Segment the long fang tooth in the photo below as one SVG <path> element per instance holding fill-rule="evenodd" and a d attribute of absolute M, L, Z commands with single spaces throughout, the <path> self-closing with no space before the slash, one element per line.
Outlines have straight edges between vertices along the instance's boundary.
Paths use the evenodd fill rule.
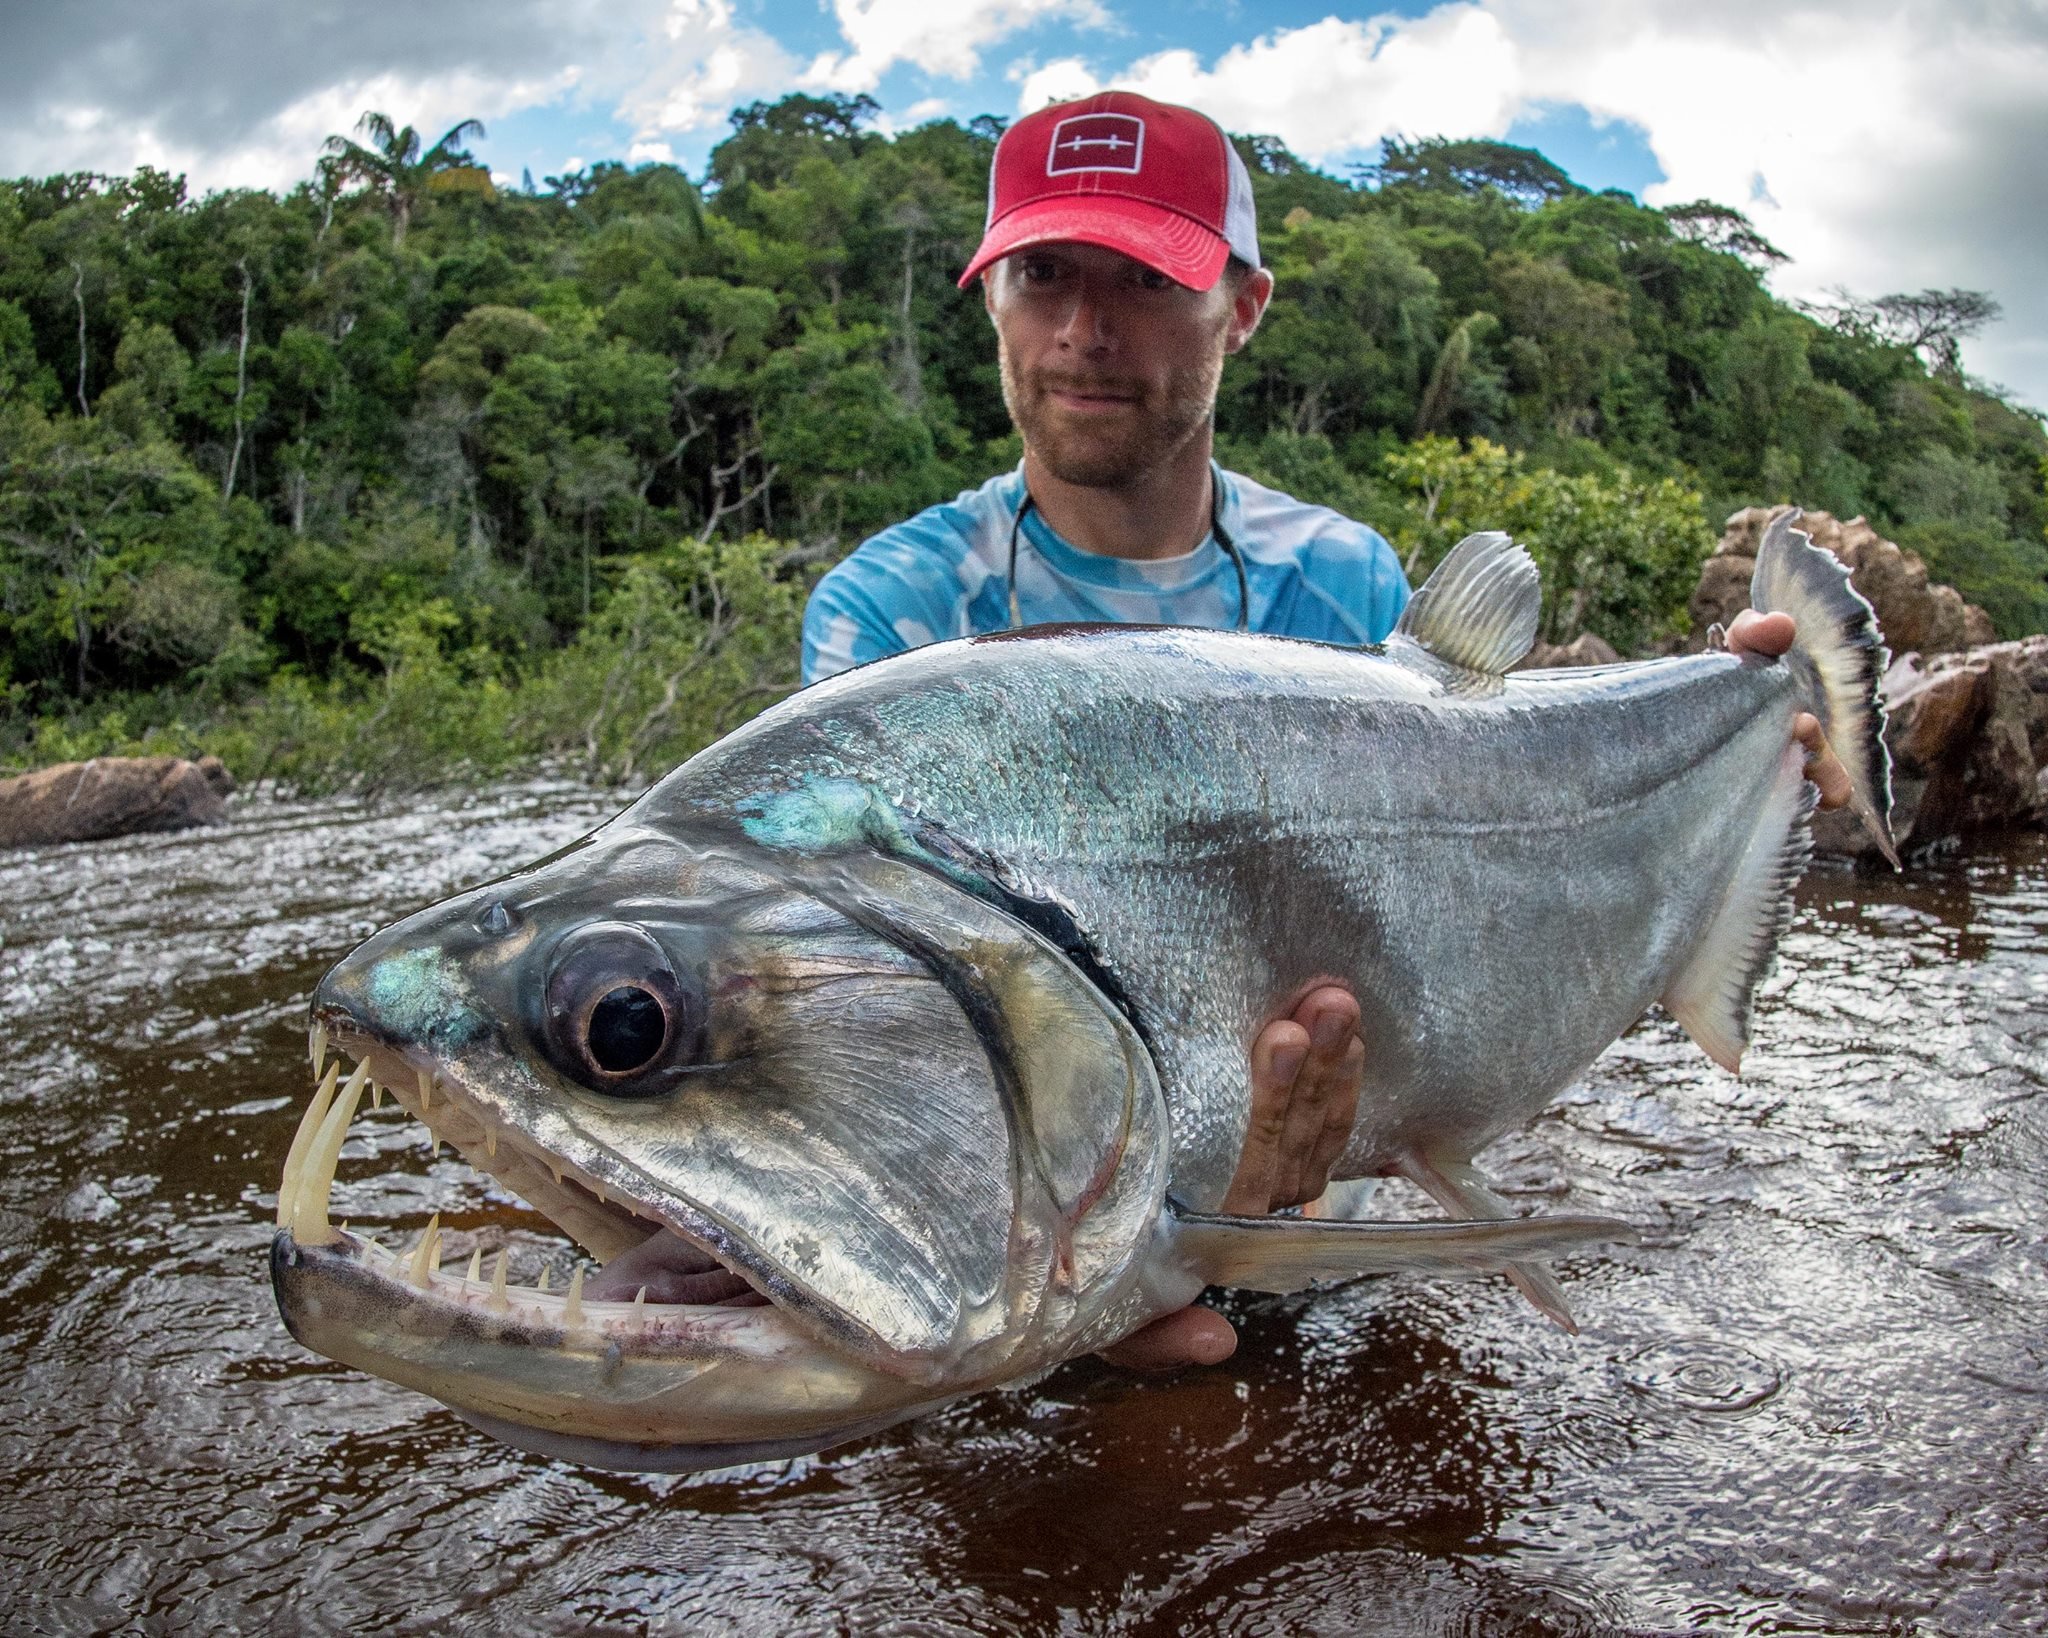
<path fill-rule="evenodd" d="M 502 1246 L 495 1262 L 488 1305 L 493 1311 L 501 1313 L 508 1311 L 507 1277 L 508 1251 Z"/>
<path fill-rule="evenodd" d="M 414 1253 L 408 1268 L 408 1279 L 422 1289 L 429 1289 L 437 1258 L 440 1235 L 438 1211 L 433 1216 Z"/>
<path fill-rule="evenodd" d="M 551 1161 L 549 1167 L 553 1181 L 557 1186 L 561 1184 L 563 1175 L 559 1165 Z"/>
<path fill-rule="evenodd" d="M 311 1025 L 310 1038 L 310 1053 L 316 1077 L 320 1075 L 324 1066 L 327 1049 L 327 1029 L 324 1022 L 316 1021 Z"/>
<path fill-rule="evenodd" d="M 574 1270 L 564 1306 L 564 1324 L 571 1327 L 581 1326 L 583 1319 L 581 1296 L 584 1279 L 584 1266 L 579 1262 Z"/>
<path fill-rule="evenodd" d="M 495 1157 L 497 1150 L 497 1140 L 494 1128 L 487 1124 L 485 1128 L 485 1143 L 487 1156 Z"/>
<path fill-rule="evenodd" d="M 370 1104 L 373 1111 L 381 1106 L 382 1087 L 373 1080 L 370 1084 Z"/>
<path fill-rule="evenodd" d="M 433 1077 L 427 1070 L 421 1069 L 416 1072 L 422 1114 L 430 1107 Z"/>
<path fill-rule="evenodd" d="M 340 1066 L 338 1061 L 320 1081 L 296 1132 L 288 1154 L 279 1190 L 277 1226 L 286 1228 L 295 1214 L 295 1202 L 305 1156 L 325 1117 L 333 1097 Z"/>
<path fill-rule="evenodd" d="M 480 1246 L 473 1250 L 464 1279 L 466 1284 L 479 1283 L 481 1279 L 481 1250 Z"/>
<path fill-rule="evenodd" d="M 537 1283 L 537 1290 L 544 1293 L 549 1290 L 549 1269 L 544 1265 L 540 1272 Z"/>
<path fill-rule="evenodd" d="M 601 1182 L 594 1184 L 594 1192 L 602 1204 L 609 1204 L 609 1197 Z"/>
<path fill-rule="evenodd" d="M 367 1073 L 361 1064 L 340 1089 L 304 1159 L 304 1167 L 293 1201 L 291 1232 L 301 1244 L 326 1244 L 333 1234 L 326 1215 L 334 1176 L 345 1135 L 359 1105 Z"/>
<path fill-rule="evenodd" d="M 643 1285 L 637 1290 L 633 1305 L 633 1322 L 636 1327 L 644 1324 L 645 1318 L 647 1288 Z"/>

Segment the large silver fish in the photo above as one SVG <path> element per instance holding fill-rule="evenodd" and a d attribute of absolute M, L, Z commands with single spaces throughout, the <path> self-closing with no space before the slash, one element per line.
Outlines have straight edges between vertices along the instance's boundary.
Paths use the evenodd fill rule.
<path fill-rule="evenodd" d="M 1809 787 L 1790 719 L 1814 710 L 1850 770 L 1856 808 L 1889 848 L 1875 624 L 1838 563 L 1781 520 L 1760 547 L 1753 601 L 1797 617 L 1798 645 L 1778 663 L 1723 652 L 1580 672 L 1505 675 L 1536 631 L 1536 570 L 1504 536 L 1473 536 L 1445 560 L 1380 651 L 1176 629 L 1080 628 L 933 645 L 795 695 L 684 765 L 597 833 L 526 870 L 423 911 L 370 940 L 324 978 L 313 1003 L 316 1073 L 329 1045 L 361 1059 L 345 1086 L 329 1067 L 287 1160 L 271 1268 L 286 1323 L 309 1347 L 430 1394 L 512 1443 L 608 1466 L 692 1469 L 817 1449 L 1103 1346 L 1218 1283 L 1274 1291 L 1374 1270 L 1507 1270 L 1548 1312 L 1569 1321 L 1545 1257 L 1628 1234 L 1601 1218 L 1511 1218 L 1470 1160 L 1565 1087 L 1655 1001 L 1731 1068 L 1808 849 Z M 1248 1042 L 1275 1008 L 1318 978 L 1348 982 L 1364 1008 L 1365 1090 L 1338 1177 L 1411 1176 L 1450 1213 L 1430 1222 L 1215 1216 L 1246 1134 Z M 441 1270 L 438 1228 L 398 1253 L 328 1224 L 332 1174 L 364 1085 L 384 1084 L 466 1157 L 542 1210 L 604 1266 L 554 1292 L 510 1285 L 504 1260 Z"/>

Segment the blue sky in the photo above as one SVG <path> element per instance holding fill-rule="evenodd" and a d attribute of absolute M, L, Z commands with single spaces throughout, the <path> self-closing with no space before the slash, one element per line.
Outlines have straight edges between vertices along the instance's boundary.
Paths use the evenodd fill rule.
<path fill-rule="evenodd" d="M 0 51 L 0 175 L 153 165 L 187 174 L 194 187 L 288 186 L 307 176 L 323 139 L 374 107 L 435 134 L 466 115 L 488 122 L 480 153 L 508 181 L 604 159 L 669 158 L 699 173 L 735 105 L 800 89 L 872 94 L 885 129 L 986 112 L 1008 115 L 1113 84 L 1201 107 L 1232 131 L 1276 134 L 1300 155 L 1342 174 L 1391 135 L 1485 136 L 1538 147 L 1587 187 L 1623 187 L 1656 206 L 1707 197 L 1740 208 L 1791 258 L 1772 282 L 1790 300 L 1956 286 L 1991 292 L 2006 315 L 1965 347 L 1965 367 L 2048 409 L 2048 17 L 2042 0 L 1444 0 L 1371 6 L 1262 0 L 356 0 L 347 8 L 242 0 L 15 0 Z"/>
<path fill-rule="evenodd" d="M 1012 116 L 1018 111 L 1020 65 L 1073 57 L 1123 63 L 1181 48 L 1212 59 L 1247 39 L 1307 26 L 1333 14 L 1330 4 L 1288 0 L 1247 5 L 1238 0 L 1189 0 L 1183 5 L 1118 7 L 1107 27 L 1053 16 L 982 60 L 976 73 L 963 77 L 930 72 L 906 61 L 887 69 L 871 93 L 895 123 L 912 124 L 923 118 L 948 117 L 963 121 L 983 112 Z M 529 170 L 537 182 L 578 162 L 626 158 L 638 133 L 615 105 L 573 92 L 499 117 L 475 149 L 500 175 L 516 179 Z M 1538 148 L 1586 187 L 1641 193 L 1665 177 L 1640 128 L 1623 119 L 1598 120 L 1577 103 L 1549 102 L 1535 106 L 1508 125 L 1503 140 Z M 748 0 L 735 8 L 736 17 L 777 41 L 805 63 L 846 47 L 837 20 L 824 4 L 805 0 Z M 668 140 L 676 160 L 698 174 L 725 128 L 721 125 Z M 1423 17 L 1435 7 L 1412 3 L 1353 10 L 1355 16 Z M 1324 161 L 1341 173 L 1348 163 L 1374 157 L 1376 143 Z"/>

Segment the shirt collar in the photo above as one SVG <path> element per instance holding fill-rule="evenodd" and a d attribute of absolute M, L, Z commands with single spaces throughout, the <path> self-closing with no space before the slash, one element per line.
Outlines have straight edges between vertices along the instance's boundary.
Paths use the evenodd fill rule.
<path fill-rule="evenodd" d="M 1057 533 L 1034 504 L 1023 519 L 1021 532 L 1026 542 L 1059 575 L 1078 582 L 1105 588 L 1142 588 L 1166 593 L 1200 586 L 1228 565 L 1212 530 L 1193 550 L 1171 558 L 1154 560 L 1127 559 L 1074 546 Z M 1212 462 L 1212 471 L 1219 486 L 1223 526 L 1236 538 L 1235 518 L 1241 507 L 1235 484 Z M 1013 517 L 1024 499 L 1026 488 L 1021 461 L 1006 485 L 1005 494 Z"/>

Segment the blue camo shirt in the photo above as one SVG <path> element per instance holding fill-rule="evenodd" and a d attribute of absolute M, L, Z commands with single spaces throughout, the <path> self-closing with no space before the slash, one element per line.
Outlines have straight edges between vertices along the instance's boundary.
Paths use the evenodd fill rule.
<path fill-rule="evenodd" d="M 1007 565 L 1011 527 L 1025 490 L 1021 467 L 871 537 L 822 579 L 810 598 L 804 619 L 802 669 L 805 684 L 934 641 L 1005 630 L 1009 624 Z M 1391 632 L 1410 591 L 1397 556 L 1380 534 L 1329 509 L 1306 504 L 1235 474 L 1221 473 L 1223 526 L 1244 557 L 1253 631 L 1342 644 L 1378 642 Z M 1137 562 L 1085 551 L 1062 540 L 1034 507 L 1024 520 L 1017 569 L 1017 594 L 1023 623 L 1108 622 L 1235 628 L 1238 618 L 1236 574 L 1213 534 L 1185 556 Z"/>

